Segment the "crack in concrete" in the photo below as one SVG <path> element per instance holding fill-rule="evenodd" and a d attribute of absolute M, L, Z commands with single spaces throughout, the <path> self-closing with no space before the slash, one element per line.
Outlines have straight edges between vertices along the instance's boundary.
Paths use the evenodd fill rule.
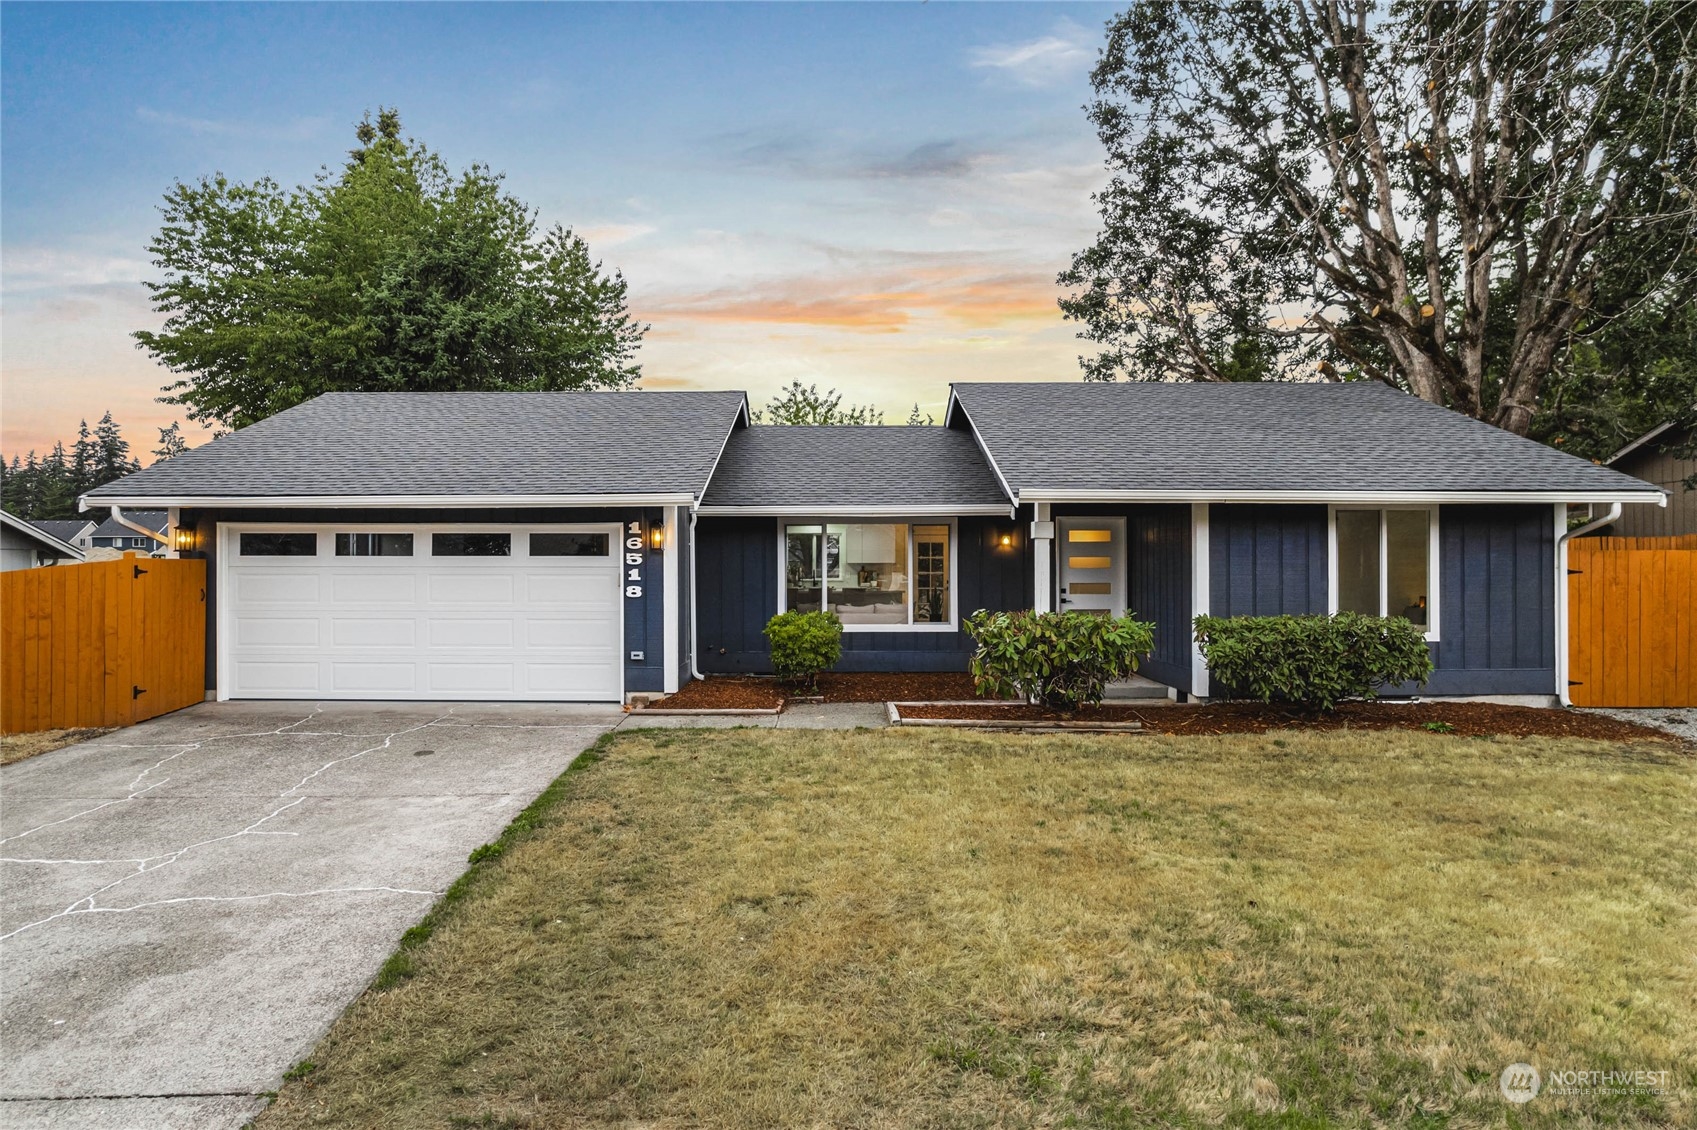
<path fill-rule="evenodd" d="M 298 795 L 237 832 L 214 837 L 139 860 L 109 861 L 136 863 L 135 870 L 82 896 L 61 910 L 0 935 L 1 942 L 53 921 L 81 914 L 123 912 L 185 902 L 212 901 L 239 901 L 275 897 L 306 897 L 313 894 L 361 891 L 430 895 L 434 892 L 394 888 L 348 888 L 299 893 L 285 892 L 243 896 L 194 896 L 136 904 L 130 907 L 101 907 L 95 903 L 101 896 L 142 875 L 170 866 L 195 849 L 244 836 L 299 836 L 297 832 L 258 831 L 262 825 L 304 802 L 308 798 Z M 137 798 L 171 780 L 168 776 L 141 789 L 141 782 L 163 765 L 210 742 L 242 738 L 258 738 L 282 735 L 322 714 L 324 707 L 317 703 L 305 718 L 270 731 L 212 737 L 190 744 L 141 771 L 129 784 L 129 795 L 0 840 L 0 845 Z M 429 728 L 452 715 L 451 709 L 431 720 L 383 735 L 381 742 L 344 757 L 329 760 L 274 797 L 281 801 L 335 767 L 389 747 L 397 738 Z M 16 860 L 45 863 L 52 861 Z"/>
<path fill-rule="evenodd" d="M 293 727 L 303 724 L 322 712 L 322 707 L 315 704 L 311 712 L 304 718 L 271 731 L 215 736 L 191 743 L 180 743 L 177 752 L 161 759 L 140 772 L 128 783 L 129 794 L 124 797 L 106 801 L 90 808 L 0 839 L 1 845 L 78 819 L 112 806 L 129 802 L 169 782 L 169 776 L 141 789 L 141 782 L 162 766 L 213 741 L 272 736 L 285 733 Z M 135 748 L 173 748 L 170 744 Z"/>

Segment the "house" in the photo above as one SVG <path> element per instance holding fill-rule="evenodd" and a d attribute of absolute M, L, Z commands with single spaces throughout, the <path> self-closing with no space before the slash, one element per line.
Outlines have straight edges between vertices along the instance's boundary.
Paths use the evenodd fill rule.
<path fill-rule="evenodd" d="M 125 525 L 110 517 L 99 523 L 89 534 L 89 548 L 155 555 L 162 555 L 167 547 L 165 531 L 168 525 L 168 512 L 164 510 L 139 509 L 125 512 L 125 518 L 134 525 Z M 151 536 L 135 528 L 137 526 L 153 531 L 155 536 Z"/>
<path fill-rule="evenodd" d="M 617 700 L 671 690 L 694 675 L 768 670 L 763 624 L 785 608 L 830 608 L 845 622 L 843 670 L 963 670 L 973 648 L 960 623 L 977 608 L 1135 612 L 1156 624 L 1156 646 L 1142 670 L 1180 696 L 1207 697 L 1209 676 L 1190 637 L 1193 616 L 1358 611 L 1404 616 L 1424 628 L 1437 667 L 1426 694 L 1514 696 L 1550 703 L 1566 692 L 1565 553 L 1569 505 L 1665 505 L 1665 491 L 1372 383 L 1341 384 L 955 384 L 943 427 L 750 428 L 746 396 L 731 392 L 327 394 L 211 444 L 89 492 L 84 506 L 166 509 L 175 550 L 209 560 L 208 688 L 221 698 Z"/>
<path fill-rule="evenodd" d="M 30 520 L 30 524 L 81 550 L 86 550 L 91 547 L 90 537 L 98 524 L 85 518 L 68 520 Z"/>
<path fill-rule="evenodd" d="M 1617 537 L 1662 537 L 1697 534 L 1697 490 L 1687 489 L 1684 482 L 1697 476 L 1697 457 L 1680 457 L 1675 452 L 1690 449 L 1696 429 L 1691 425 L 1670 421 L 1644 434 L 1612 455 L 1604 464 L 1620 472 L 1648 482 L 1669 492 L 1669 502 L 1665 508 L 1632 507 L 1627 509 L 1603 533 Z"/>
<path fill-rule="evenodd" d="M 36 524 L 20 519 L 6 511 L 0 511 L 0 572 L 54 565 L 64 561 L 76 562 L 83 559 L 83 552 L 75 546 Z"/>

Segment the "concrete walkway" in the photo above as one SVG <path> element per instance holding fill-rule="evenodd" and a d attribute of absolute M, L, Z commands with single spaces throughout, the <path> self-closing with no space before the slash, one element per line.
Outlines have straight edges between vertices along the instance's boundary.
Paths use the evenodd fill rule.
<path fill-rule="evenodd" d="M 0 770 L 0 997 L 0 1127 L 155 1128 L 237 1127 L 257 1110 L 288 1066 L 305 1056 L 441 891 L 465 869 L 468 852 L 491 839 L 589 744 L 625 718 L 618 707 L 245 703 L 202 705 Z"/>
<path fill-rule="evenodd" d="M 888 712 L 885 703 L 836 703 L 832 704 L 796 704 L 779 714 L 649 714 L 645 712 L 632 712 L 620 726 L 622 730 L 653 728 L 705 728 L 830 729 L 882 728 L 888 725 Z"/>

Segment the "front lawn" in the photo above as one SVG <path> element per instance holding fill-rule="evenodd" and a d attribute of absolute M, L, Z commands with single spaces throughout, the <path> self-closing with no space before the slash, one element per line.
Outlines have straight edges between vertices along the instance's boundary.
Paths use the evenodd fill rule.
<path fill-rule="evenodd" d="M 343 1017 L 259 1126 L 507 1127 L 692 1126 L 1679 1126 L 1697 1119 L 1697 837 L 1693 759 L 1666 747 L 1388 732 L 1204 738 L 983 735 L 949 730 L 831 732 L 637 731 L 604 742 L 599 762 L 569 774 L 498 853 L 486 852 L 428 939 L 391 964 L 390 987 L 369 992 Z M 1498 1074 L 1516 1060 L 1550 1071 L 1666 1070 L 1666 1095 L 1538 1096 L 1513 1108 L 1498 1093 Z"/>

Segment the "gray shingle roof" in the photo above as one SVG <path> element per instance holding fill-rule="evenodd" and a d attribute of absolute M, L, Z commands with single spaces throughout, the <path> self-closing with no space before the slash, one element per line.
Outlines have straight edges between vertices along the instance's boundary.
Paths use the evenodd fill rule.
<path fill-rule="evenodd" d="M 87 519 L 75 520 L 30 520 L 30 524 L 69 544 L 91 521 Z"/>
<path fill-rule="evenodd" d="M 336 497 L 694 495 L 704 487 L 712 466 L 747 401 L 740 392 L 536 392 L 362 393 L 330 393 L 88 493 L 91 503 L 106 498 L 154 499 Z"/>
<path fill-rule="evenodd" d="M 954 393 L 1012 491 L 1046 493 L 1073 491 L 1496 492 L 1578 493 L 1646 490 L 1645 483 L 1370 381 L 1344 383 L 956 383 Z"/>
<path fill-rule="evenodd" d="M 169 524 L 168 510 L 149 510 L 125 509 L 124 516 L 131 521 L 161 533 L 165 531 Z M 90 537 L 130 537 L 143 536 L 136 533 L 132 528 L 122 525 L 112 518 L 108 517 L 91 532 Z"/>
<path fill-rule="evenodd" d="M 1010 504 L 970 435 L 949 428 L 915 426 L 756 426 L 734 433 L 702 504 L 706 507 L 736 507 L 796 510 L 907 507 L 932 509 L 996 507 L 1006 511 Z"/>

